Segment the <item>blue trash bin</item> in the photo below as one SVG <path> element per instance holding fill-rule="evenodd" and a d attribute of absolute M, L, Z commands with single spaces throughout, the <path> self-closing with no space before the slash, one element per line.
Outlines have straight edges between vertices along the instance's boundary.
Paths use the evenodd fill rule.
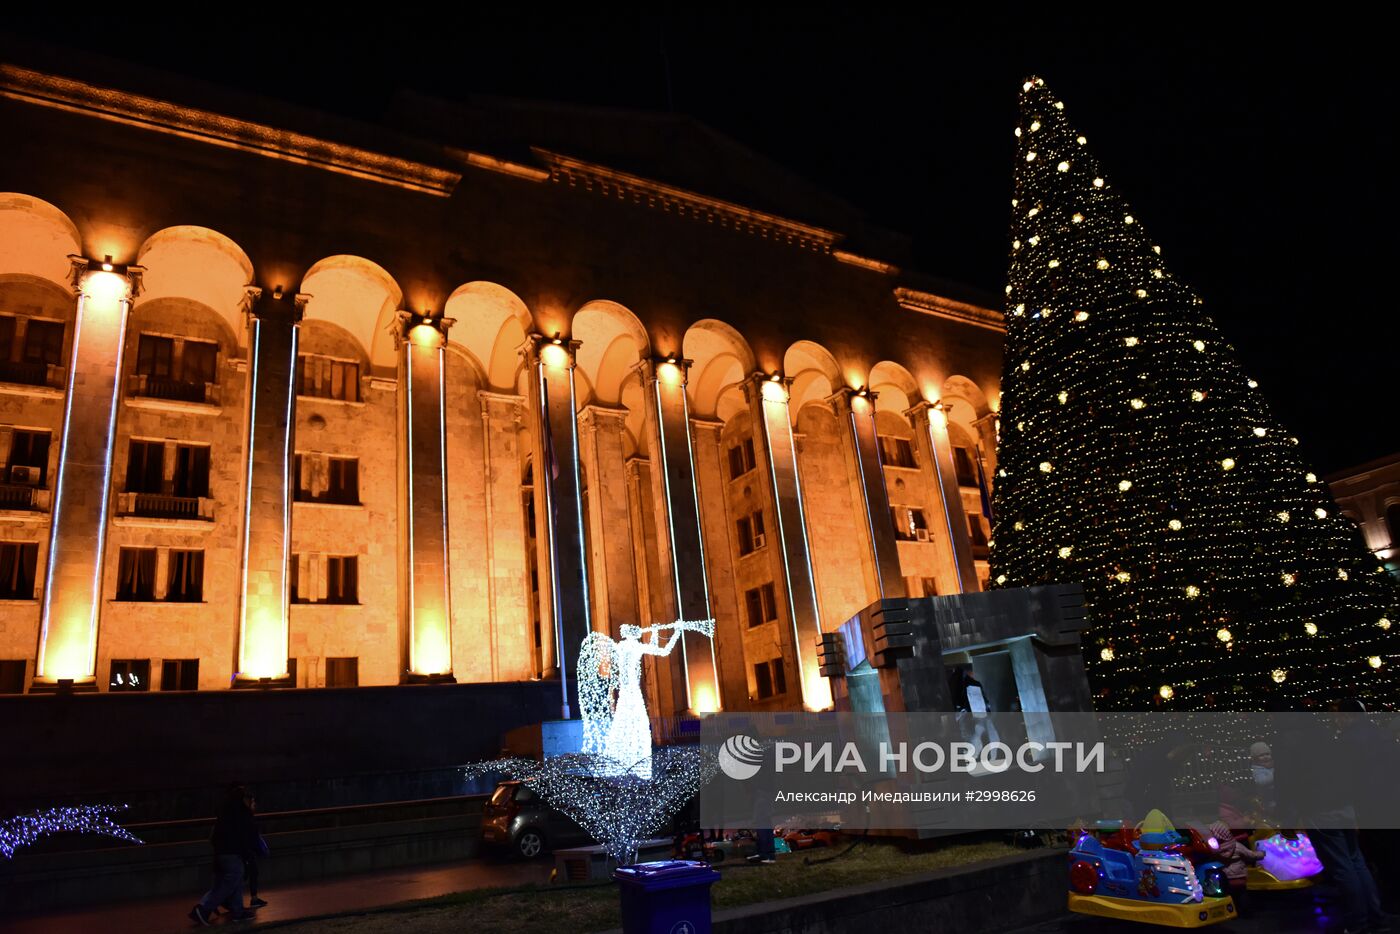
<path fill-rule="evenodd" d="M 721 876 L 704 862 L 682 860 L 667 860 L 638 864 L 619 868 L 613 873 L 620 890 L 623 931 L 627 934 L 711 934 L 710 886 Z"/>

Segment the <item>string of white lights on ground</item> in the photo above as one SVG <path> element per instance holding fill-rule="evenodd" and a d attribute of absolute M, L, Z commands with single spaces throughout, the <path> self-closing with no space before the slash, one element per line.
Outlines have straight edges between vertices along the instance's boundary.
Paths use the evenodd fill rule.
<path fill-rule="evenodd" d="M 125 809 L 111 804 L 91 806 L 73 806 L 49 808 L 32 814 L 13 817 L 0 822 L 0 855 L 9 860 L 19 848 L 31 845 L 41 837 L 61 833 L 99 834 L 138 844 L 143 842 L 111 819 L 111 815 Z"/>
<path fill-rule="evenodd" d="M 699 746 L 664 746 L 651 752 L 647 779 L 608 757 L 584 753 L 572 753 L 548 757 L 541 761 L 514 757 L 465 766 L 464 774 L 468 779 L 503 775 L 523 782 L 556 809 L 574 821 L 621 866 L 635 863 L 638 845 L 666 826 L 668 822 L 719 769 L 715 749 Z"/>
<path fill-rule="evenodd" d="M 991 574 L 997 587 L 1082 582 L 1092 619 L 1085 659 L 1100 709 L 1258 709 L 1270 692 L 1298 701 L 1359 696 L 1393 706 L 1400 593 L 1297 452 L 1298 441 L 1271 413 L 1262 388 L 1246 374 L 1196 294 L 1171 273 L 1137 217 L 1103 173 L 1043 80 L 1026 81 L 1020 101 L 1006 312 L 1007 327 Z"/>

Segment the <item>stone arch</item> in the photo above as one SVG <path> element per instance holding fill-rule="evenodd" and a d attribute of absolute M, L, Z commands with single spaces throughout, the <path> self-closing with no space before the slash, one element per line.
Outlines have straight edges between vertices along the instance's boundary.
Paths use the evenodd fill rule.
<path fill-rule="evenodd" d="M 63 286 L 70 283 L 71 263 L 68 256 L 82 252 L 82 239 L 72 220 L 54 205 L 35 197 L 13 192 L 0 193 L 0 273 L 29 275 Z"/>
<path fill-rule="evenodd" d="M 635 365 L 650 353 L 650 340 L 645 328 L 635 314 L 625 307 L 613 301 L 597 300 L 586 303 L 574 314 L 571 324 L 571 336 L 580 343 L 577 353 L 577 373 L 585 378 L 579 382 L 592 390 L 588 393 L 580 392 L 578 401 L 581 405 L 590 401 L 611 405 L 618 405 L 622 399 L 624 383 L 635 376 Z"/>
<path fill-rule="evenodd" d="M 689 394 L 693 414 L 699 417 L 717 418 L 726 422 L 746 408 L 741 385 L 756 369 L 755 356 L 750 346 L 740 333 L 730 325 L 716 319 L 701 319 L 688 328 L 682 340 L 682 356 L 692 361 L 688 382 Z"/>
<path fill-rule="evenodd" d="M 964 376 L 954 375 L 947 378 L 941 388 L 940 397 L 945 404 L 951 407 L 949 411 L 949 419 L 969 426 L 978 419 L 990 413 L 990 408 L 985 395 L 975 382 Z"/>
<path fill-rule="evenodd" d="M 402 300 L 402 289 L 389 273 L 371 260 L 351 255 L 335 255 L 320 260 L 311 267 L 303 278 L 300 291 L 311 296 L 305 308 L 305 319 L 327 321 L 344 329 L 359 343 L 362 354 L 372 366 L 387 369 L 395 368 L 394 343 L 391 327 Z"/>
<path fill-rule="evenodd" d="M 783 356 L 783 374 L 791 380 L 789 403 L 789 410 L 794 426 L 803 407 L 814 402 L 823 403 L 842 385 L 841 370 L 834 357 L 826 348 L 814 342 L 803 340 L 792 344 Z"/>
<path fill-rule="evenodd" d="M 137 309 L 163 299 L 184 299 L 212 310 L 222 321 L 238 346 L 245 331 L 241 317 L 247 287 L 253 280 L 253 266 L 243 249 L 231 239 L 216 231 L 198 226 L 184 225 L 165 228 L 148 237 L 138 252 L 138 261 L 145 269 L 142 279 L 142 292 L 137 302 Z"/>
<path fill-rule="evenodd" d="M 868 388 L 877 394 L 876 403 L 876 412 L 889 412 L 901 415 L 922 399 L 917 382 L 909 370 L 897 363 L 886 360 L 878 363 L 871 369 L 868 379 Z"/>
<path fill-rule="evenodd" d="M 474 281 L 459 286 L 448 299 L 444 307 L 444 315 L 456 321 L 448 333 L 449 342 L 463 349 L 473 357 L 486 376 L 487 384 L 496 391 L 511 391 L 518 388 L 523 364 L 519 351 L 529 333 L 535 330 L 532 315 L 522 300 L 511 290 L 490 281 Z"/>

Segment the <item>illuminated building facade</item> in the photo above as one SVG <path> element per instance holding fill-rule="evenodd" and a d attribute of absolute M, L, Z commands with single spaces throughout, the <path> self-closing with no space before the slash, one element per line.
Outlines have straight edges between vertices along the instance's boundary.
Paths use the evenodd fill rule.
<path fill-rule="evenodd" d="M 647 686 L 658 712 L 827 706 L 830 693 L 816 670 L 817 640 L 881 597 L 977 591 L 985 578 L 1003 324 L 991 301 L 901 267 L 908 244 L 766 160 L 684 118 L 492 101 L 457 103 L 402 96 L 382 125 L 372 126 L 101 64 L 0 64 L 0 112 L 9 138 L 0 159 L 0 495 L 0 683 L 6 691 L 297 688 L 546 678 L 574 660 L 587 630 L 715 617 L 715 640 L 690 632 Z"/>
<path fill-rule="evenodd" d="M 1342 513 L 1357 524 L 1367 545 L 1392 575 L 1400 579 L 1400 452 L 1371 461 L 1326 477 L 1329 488 Z"/>

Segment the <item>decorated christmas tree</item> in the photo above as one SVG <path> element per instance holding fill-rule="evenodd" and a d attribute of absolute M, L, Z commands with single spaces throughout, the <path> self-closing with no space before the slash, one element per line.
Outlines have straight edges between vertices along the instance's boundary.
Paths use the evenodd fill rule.
<path fill-rule="evenodd" d="M 1066 582 L 1083 583 L 1091 621 L 1084 652 L 1100 709 L 1258 709 L 1271 692 L 1302 702 L 1361 696 L 1385 706 L 1395 704 L 1400 593 L 1299 454 L 1298 441 L 1271 413 L 1264 388 L 1251 379 L 1191 288 L 1172 274 L 1159 247 L 1093 158 L 1086 142 L 1041 78 L 1025 82 L 1020 104 L 1010 249 L 992 576 L 999 588 Z"/>

